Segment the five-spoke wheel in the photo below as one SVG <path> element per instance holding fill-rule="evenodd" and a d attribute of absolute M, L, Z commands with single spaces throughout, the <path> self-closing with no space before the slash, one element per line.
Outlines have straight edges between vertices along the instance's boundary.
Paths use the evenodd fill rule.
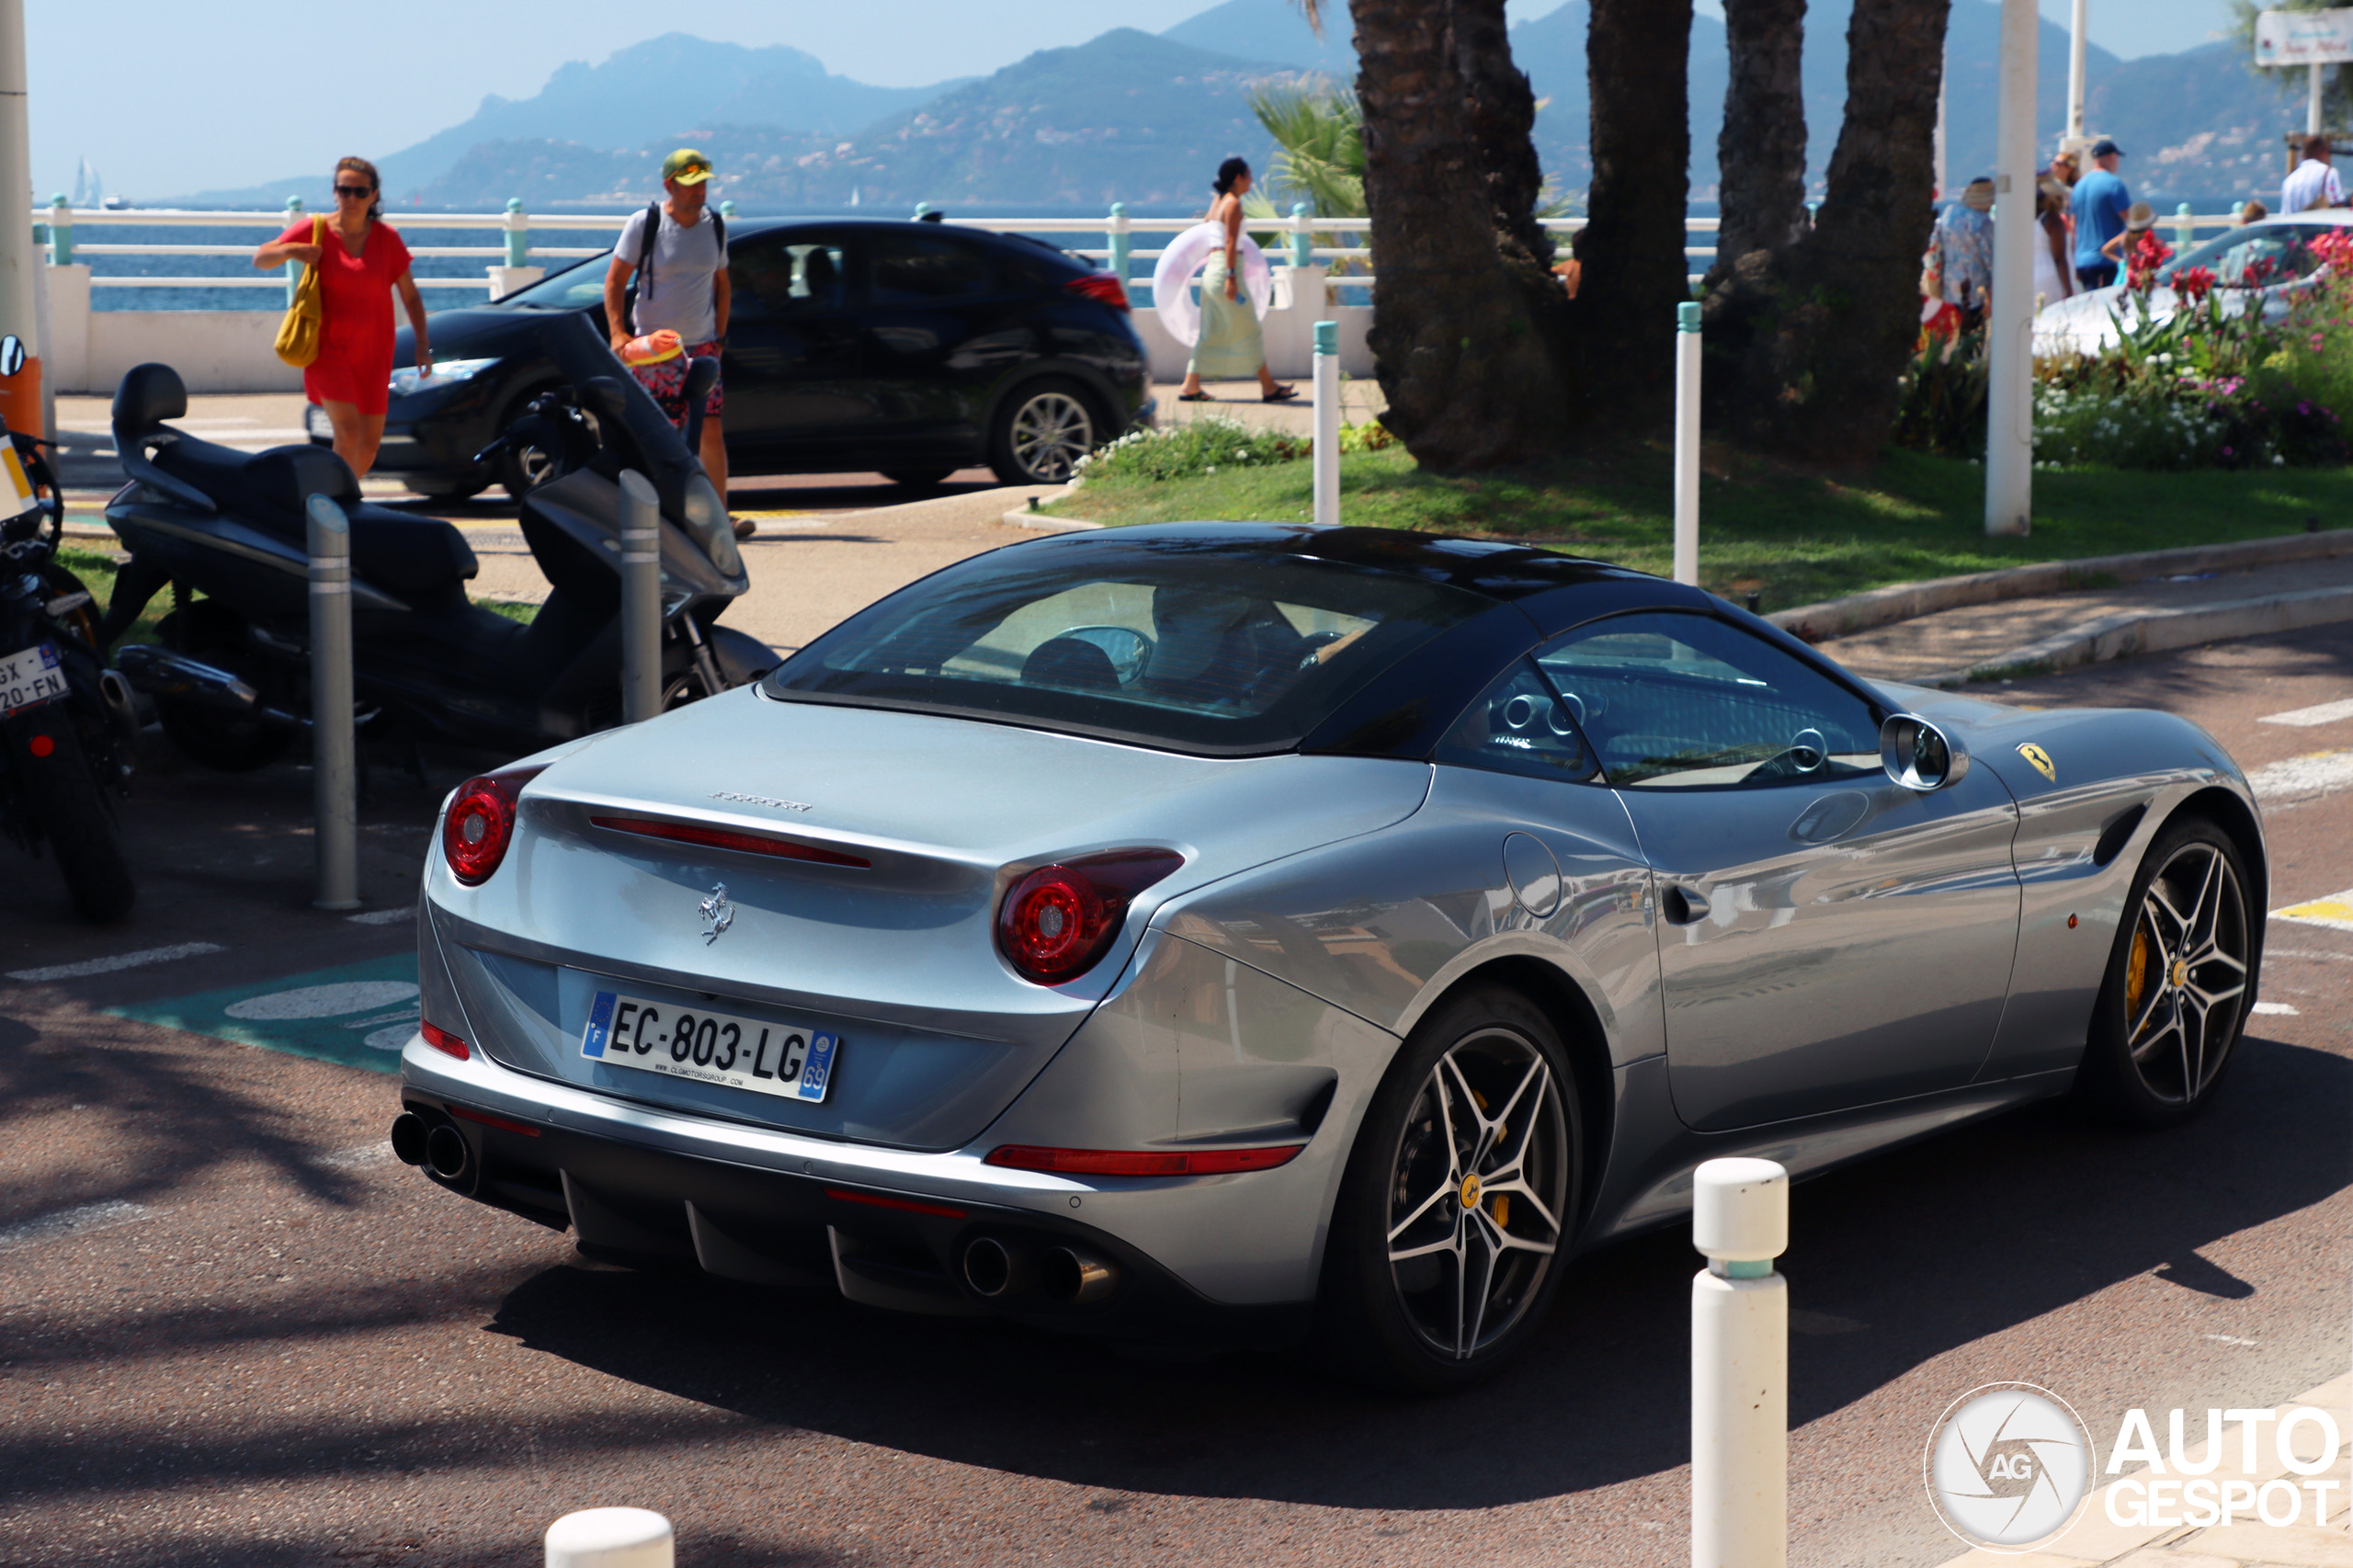
<path fill-rule="evenodd" d="M 1049 379 L 1016 390 L 998 413 L 991 446 L 992 467 L 1006 483 L 1061 483 L 1071 478 L 1078 463 L 1103 437 L 1087 399 L 1074 383 Z"/>
<path fill-rule="evenodd" d="M 2195 817 L 2168 827 L 2153 846 L 2135 881 L 2094 1023 L 2084 1067 L 2085 1089 L 2109 1109 L 2145 1126 L 2171 1125 L 2204 1105 L 2228 1061 L 2252 1001 L 2254 926 L 2237 847 L 2217 827 Z"/>

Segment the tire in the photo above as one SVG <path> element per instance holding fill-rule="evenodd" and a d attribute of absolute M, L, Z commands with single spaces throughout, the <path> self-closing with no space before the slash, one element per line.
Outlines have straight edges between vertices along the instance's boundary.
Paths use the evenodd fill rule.
<path fill-rule="evenodd" d="M 2094 1012 L 2075 1086 L 2078 1101 L 2112 1120 L 2151 1130 L 2177 1126 L 2201 1111 L 2214 1096 L 2251 1006 L 2256 985 L 2257 915 L 2249 903 L 2246 870 L 2235 843 L 2210 820 L 2192 815 L 2169 824 L 2154 839 L 2135 876 Z"/>
<path fill-rule="evenodd" d="M 949 465 L 915 469 L 890 469 L 881 471 L 885 478 L 900 485 L 917 488 L 930 487 L 938 483 L 956 470 Z"/>
<path fill-rule="evenodd" d="M 1495 1376 L 1527 1346 L 1557 1289 L 1579 1201 L 1584 1137 L 1577 1096 L 1565 1051 L 1550 1020 L 1520 993 L 1485 986 L 1449 1001 L 1415 1029 L 1392 1063 L 1366 1114 L 1336 1203 L 1318 1301 L 1319 1338 L 1347 1374 L 1379 1387 L 1417 1393 L 1451 1393 Z"/>
<path fill-rule="evenodd" d="M 104 788 L 94 773 L 73 726 L 61 712 L 55 724 L 19 725 L 10 737 L 18 755 L 17 766 L 29 809 L 57 860 L 71 898 L 82 918 L 94 924 L 122 919 L 135 903 L 136 888 L 120 840 L 119 825 Z M 36 728 L 54 747 L 47 757 L 27 756 L 21 733 Z"/>
<path fill-rule="evenodd" d="M 1024 383 L 1004 399 L 992 423 L 988 452 L 990 465 L 1001 482 L 1009 484 L 1063 483 L 1072 477 L 1077 460 L 1107 439 L 1106 426 L 1092 399 L 1078 384 L 1066 379 L 1050 378 Z"/>

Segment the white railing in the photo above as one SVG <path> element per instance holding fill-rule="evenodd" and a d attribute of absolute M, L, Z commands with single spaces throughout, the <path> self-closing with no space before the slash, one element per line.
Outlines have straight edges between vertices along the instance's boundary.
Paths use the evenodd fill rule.
<path fill-rule="evenodd" d="M 413 256 L 440 259 L 480 258 L 489 264 L 483 278 L 415 275 L 419 288 L 490 292 L 530 279 L 515 274 L 542 259 L 575 260 L 601 254 L 604 245 L 533 244 L 533 232 L 615 234 L 630 214 L 528 214 L 517 199 L 497 214 L 460 214 L 404 211 L 393 214 L 404 230 L 501 230 L 500 245 L 412 245 Z M 69 265 L 83 256 L 242 256 L 252 253 L 242 245 L 76 243 L 77 230 L 114 226 L 241 228 L 278 232 L 307 214 L 297 201 L 280 212 L 71 209 L 61 201 L 34 210 L 54 265 Z M 1106 217 L 944 218 L 947 223 L 1002 233 L 1102 235 L 1102 244 L 1069 246 L 1074 255 L 1104 264 L 1128 280 L 1133 263 L 1156 259 L 1165 250 L 1133 244 L 1134 237 L 1174 234 L 1194 226 L 1198 219 L 1131 217 L 1116 203 Z M 1331 267 L 1324 281 L 1336 288 L 1366 288 L 1376 280 L 1370 271 L 1346 270 L 1370 261 L 1371 250 L 1362 243 L 1319 243 L 1319 236 L 1361 241 L 1369 223 L 1362 218 L 1313 217 L 1296 205 L 1289 215 L 1252 222 L 1251 229 L 1280 234 L 1284 262 Z M 222 276 L 154 275 L 91 271 L 90 287 L 110 289 L 291 289 L 297 270 L 290 266 L 282 273 Z M 2235 215 L 2193 215 L 2186 205 L 2162 222 L 2180 249 L 2194 243 L 2199 231 L 2232 227 Z M 1583 217 L 1540 219 L 1543 228 L 1565 237 L 1586 226 Z M 1687 260 L 1701 269 L 1717 255 L 1711 243 L 1686 245 Z M 1690 216 L 1686 235 L 1712 239 L 1719 219 Z M 723 202 L 720 210 L 733 218 L 733 203 Z"/>

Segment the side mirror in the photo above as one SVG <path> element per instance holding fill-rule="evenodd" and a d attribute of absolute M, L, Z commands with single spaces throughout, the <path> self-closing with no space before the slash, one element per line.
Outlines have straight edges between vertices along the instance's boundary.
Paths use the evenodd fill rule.
<path fill-rule="evenodd" d="M 27 351 L 21 339 L 13 333 L 0 338 L 0 378 L 13 377 L 23 369 L 27 361 Z"/>
<path fill-rule="evenodd" d="M 1969 758 L 1966 749 L 1934 724 L 1915 715 L 1897 714 L 1884 721 L 1881 733 L 1882 765 L 1892 782 L 1918 792 L 1933 791 L 1961 779 L 1968 771 Z"/>

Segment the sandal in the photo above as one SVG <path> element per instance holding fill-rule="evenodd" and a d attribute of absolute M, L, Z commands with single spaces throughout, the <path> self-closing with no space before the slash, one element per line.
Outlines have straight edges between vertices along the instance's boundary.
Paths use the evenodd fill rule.
<path fill-rule="evenodd" d="M 1177 401 L 1188 403 L 1212 401 L 1210 395 L 1204 391 L 1188 393 L 1180 392 L 1177 397 Z"/>
<path fill-rule="evenodd" d="M 1263 394 L 1262 402 L 1267 403 L 1280 403 L 1297 398 L 1297 391 L 1294 386 L 1279 384 L 1275 391 Z"/>
<path fill-rule="evenodd" d="M 757 530 L 757 524 L 756 519 L 746 517 L 736 516 L 731 517 L 732 531 L 738 540 L 750 539 Z"/>

